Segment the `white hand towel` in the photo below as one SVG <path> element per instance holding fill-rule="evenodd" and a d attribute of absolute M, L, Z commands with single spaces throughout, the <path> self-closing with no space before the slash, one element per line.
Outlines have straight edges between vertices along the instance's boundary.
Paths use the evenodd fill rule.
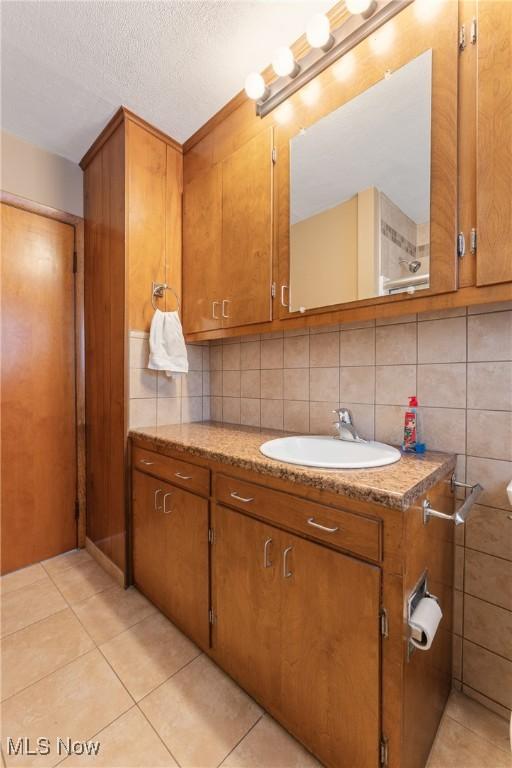
<path fill-rule="evenodd" d="M 189 368 L 186 347 L 178 312 L 162 312 L 157 309 L 154 314 L 151 325 L 149 342 L 150 350 L 148 368 L 155 370 L 164 370 L 167 376 L 179 376 L 188 372 Z"/>

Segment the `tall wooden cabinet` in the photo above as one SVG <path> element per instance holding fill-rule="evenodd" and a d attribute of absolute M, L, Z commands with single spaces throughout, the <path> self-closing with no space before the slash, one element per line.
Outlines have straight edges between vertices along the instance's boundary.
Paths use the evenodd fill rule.
<path fill-rule="evenodd" d="M 250 325 L 256 323 L 269 322 L 272 318 L 273 131 L 269 127 L 243 144 L 223 160 L 212 165 L 193 178 L 184 188 L 183 262 L 184 331 L 189 333 Z"/>
<path fill-rule="evenodd" d="M 85 323 L 86 377 L 87 537 L 124 572 L 125 568 L 126 496 L 125 489 L 127 417 L 128 330 L 149 330 L 152 313 L 151 300 L 152 281 L 167 282 L 181 295 L 181 228 L 182 154 L 180 145 L 121 107 L 80 162 L 84 172 L 85 212 Z M 161 302 L 161 308 L 174 308 L 174 298 L 167 296 Z"/>

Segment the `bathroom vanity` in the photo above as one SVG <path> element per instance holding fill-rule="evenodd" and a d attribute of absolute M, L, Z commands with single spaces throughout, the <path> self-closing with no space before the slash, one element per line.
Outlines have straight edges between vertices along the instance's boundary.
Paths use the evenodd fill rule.
<path fill-rule="evenodd" d="M 451 653 L 454 522 L 424 516 L 424 502 L 449 515 L 454 509 L 453 475 L 456 457 L 446 454 L 405 455 L 396 463 L 376 469 L 332 471 L 281 463 L 261 455 L 260 445 L 277 434 L 253 429 L 201 423 L 130 431 L 131 499 L 129 534 L 131 560 L 129 579 L 222 668 L 329 768 L 362 768 L 388 765 L 397 768 L 423 768 L 451 686 Z M 437 596 L 443 616 L 429 651 L 413 648 L 407 614 L 411 595 L 417 590 Z"/>

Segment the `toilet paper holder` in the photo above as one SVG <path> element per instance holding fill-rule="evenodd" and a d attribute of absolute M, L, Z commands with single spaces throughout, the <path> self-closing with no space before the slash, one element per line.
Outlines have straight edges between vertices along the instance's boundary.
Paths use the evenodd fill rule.
<path fill-rule="evenodd" d="M 407 651 L 407 662 L 409 660 L 416 649 L 415 645 L 411 641 L 411 637 L 417 640 L 421 640 L 421 632 L 413 625 L 411 625 L 411 618 L 420 600 L 426 597 L 433 599 L 439 604 L 439 598 L 428 591 L 428 572 L 425 570 L 409 595 L 407 602 L 407 621 L 410 633 Z"/>

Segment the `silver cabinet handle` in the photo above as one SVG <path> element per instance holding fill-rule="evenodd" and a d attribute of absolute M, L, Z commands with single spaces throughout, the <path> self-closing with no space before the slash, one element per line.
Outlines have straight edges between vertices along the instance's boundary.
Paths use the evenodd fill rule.
<path fill-rule="evenodd" d="M 220 318 L 217 316 L 215 311 L 216 305 L 220 305 L 222 303 L 219 301 L 212 301 L 212 319 L 217 320 Z"/>
<path fill-rule="evenodd" d="M 228 318 L 230 317 L 229 313 L 226 312 L 226 305 L 230 303 L 230 300 L 228 300 L 224 299 L 222 302 L 222 317 L 227 319 Z"/>
<path fill-rule="evenodd" d="M 282 286 L 281 284 L 280 294 L 281 306 L 288 308 L 289 306 L 289 299 L 288 302 L 285 302 L 284 297 L 285 291 L 288 291 L 288 286 L 283 284 Z"/>
<path fill-rule="evenodd" d="M 176 472 L 174 476 L 183 480 L 188 480 L 192 479 L 192 476 L 188 476 L 184 475 L 179 472 Z"/>
<path fill-rule="evenodd" d="M 309 517 L 306 522 L 311 526 L 318 529 L 328 533 L 334 533 L 338 531 L 340 527 L 328 527 L 320 524 L 315 521 L 313 517 Z"/>
<path fill-rule="evenodd" d="M 153 465 L 155 462 L 147 460 L 148 459 L 141 459 L 140 458 L 139 463 L 144 465 L 147 466 Z"/>
<path fill-rule="evenodd" d="M 154 493 L 154 509 L 156 512 L 161 511 L 162 507 L 159 506 L 157 502 L 158 496 L 158 494 L 160 494 L 164 492 L 160 489 L 156 489 Z"/>
<path fill-rule="evenodd" d="M 164 514 L 170 514 L 172 510 L 171 509 L 167 509 L 166 504 L 166 499 L 172 495 L 172 493 L 170 492 L 168 492 L 164 494 L 163 503 L 163 510 Z"/>
<path fill-rule="evenodd" d="M 272 539 L 268 537 L 265 541 L 264 546 L 264 560 L 263 564 L 264 568 L 268 568 L 272 566 L 272 562 L 270 559 L 269 554 L 269 550 L 272 543 Z"/>
<path fill-rule="evenodd" d="M 235 492 L 231 492 L 230 496 L 234 499 L 235 499 L 244 503 L 248 503 L 254 501 L 254 498 L 250 497 L 243 498 L 245 497 L 240 496 L 234 491 Z"/>
<path fill-rule="evenodd" d="M 289 546 L 284 550 L 283 557 L 283 578 L 288 578 L 292 576 L 293 575 L 291 570 L 288 570 L 288 556 L 291 551 L 292 551 L 293 547 Z"/>

